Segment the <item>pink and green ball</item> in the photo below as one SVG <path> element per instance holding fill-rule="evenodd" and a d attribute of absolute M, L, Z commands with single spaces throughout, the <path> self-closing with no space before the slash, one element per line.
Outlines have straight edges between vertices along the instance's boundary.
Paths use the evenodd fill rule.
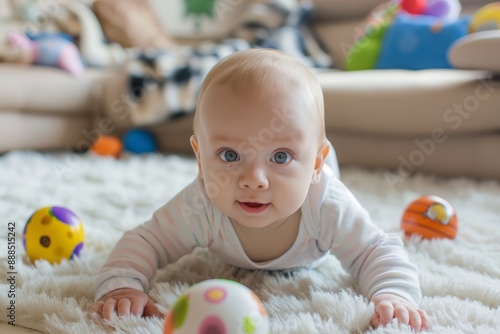
<path fill-rule="evenodd" d="M 254 334 L 269 334 L 268 316 L 259 298 L 247 287 L 235 281 L 220 279 L 213 279 L 201 282 L 191 287 L 177 299 L 165 318 L 164 334 L 229 334 L 233 333 Z"/>

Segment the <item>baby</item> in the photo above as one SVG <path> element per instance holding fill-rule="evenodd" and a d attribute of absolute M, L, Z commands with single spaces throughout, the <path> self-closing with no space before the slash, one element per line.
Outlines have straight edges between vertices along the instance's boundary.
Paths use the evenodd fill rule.
<path fill-rule="evenodd" d="M 333 254 L 357 281 L 361 291 L 375 305 L 371 322 L 374 327 L 389 323 L 393 318 L 418 330 L 427 327 L 427 314 L 417 307 L 421 297 L 416 267 L 409 261 L 398 236 L 386 234 L 372 223 L 367 213 L 339 179 L 335 152 L 325 136 L 323 95 L 319 83 L 310 70 L 293 58 L 275 50 L 256 49 L 233 54 L 215 65 L 205 78 L 199 94 L 191 144 L 198 162 L 199 174 L 193 182 L 157 211 L 149 221 L 125 233 L 109 256 L 95 283 L 95 302 L 91 309 L 109 319 L 114 312 L 120 315 L 161 315 L 147 292 L 158 268 L 171 264 L 198 247 L 208 248 L 224 262 L 241 268 L 267 270 L 291 270 L 302 267 L 314 267 Z"/>

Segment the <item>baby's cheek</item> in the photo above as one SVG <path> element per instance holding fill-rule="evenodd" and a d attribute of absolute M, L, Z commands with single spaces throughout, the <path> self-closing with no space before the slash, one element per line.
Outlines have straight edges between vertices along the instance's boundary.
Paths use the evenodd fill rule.
<path fill-rule="evenodd" d="M 282 184 L 279 189 L 275 189 L 276 193 L 277 193 L 279 198 L 279 202 L 283 208 L 288 208 L 292 212 L 293 212 L 300 208 L 303 204 L 308 193 L 309 189 L 309 184 L 304 182 L 299 182 L 298 180 L 290 179 L 286 184 Z"/>

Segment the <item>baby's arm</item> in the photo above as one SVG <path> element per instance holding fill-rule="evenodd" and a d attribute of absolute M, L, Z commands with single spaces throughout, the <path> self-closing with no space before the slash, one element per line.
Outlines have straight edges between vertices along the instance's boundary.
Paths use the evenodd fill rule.
<path fill-rule="evenodd" d="M 114 311 L 124 315 L 131 314 L 141 314 L 156 313 L 150 306 L 152 299 L 148 297 L 149 285 L 159 268 L 176 261 L 183 256 L 192 252 L 195 247 L 207 247 L 211 238 L 210 225 L 207 216 L 206 198 L 200 190 L 198 182 L 195 181 L 162 207 L 155 212 L 151 220 L 125 233 L 111 252 L 94 283 L 95 302 L 90 311 L 104 311 L 107 316 Z M 129 311 L 123 311 L 126 307 Z M 143 311 L 138 311 L 141 307 Z"/>
<path fill-rule="evenodd" d="M 110 320 L 112 314 L 127 316 L 131 314 L 148 316 L 157 314 L 157 309 L 150 306 L 155 304 L 146 293 L 149 289 L 149 283 L 156 273 L 158 267 L 165 262 L 166 251 L 160 255 L 160 249 L 155 249 L 154 245 L 159 243 L 151 237 L 157 212 L 153 219 L 142 226 L 126 232 L 113 249 L 94 283 L 95 301 L 90 310 L 101 315 L 106 319 Z M 147 235 L 146 231 L 150 231 L 151 235 Z"/>
<path fill-rule="evenodd" d="M 333 180 L 321 209 L 321 219 L 322 223 L 319 244 L 322 249 L 328 249 L 339 259 L 343 267 L 358 281 L 360 291 L 371 301 L 375 303 L 375 311 L 372 321 L 373 326 L 387 323 L 395 317 L 401 322 L 412 325 L 416 329 L 420 329 L 422 324 L 427 325 L 427 319 L 426 314 L 417 307 L 421 297 L 417 268 L 409 260 L 400 238 L 395 235 L 388 235 L 372 223 L 368 213 L 361 206 L 347 188 L 339 180 Z"/>

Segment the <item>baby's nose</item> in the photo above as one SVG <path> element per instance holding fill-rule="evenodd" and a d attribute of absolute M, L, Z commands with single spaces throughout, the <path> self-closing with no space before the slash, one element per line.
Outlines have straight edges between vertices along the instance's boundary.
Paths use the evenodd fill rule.
<path fill-rule="evenodd" d="M 240 187 L 244 189 L 258 190 L 259 189 L 263 190 L 268 188 L 269 184 L 264 168 L 257 166 L 250 166 L 245 169 L 240 178 L 239 183 Z"/>

